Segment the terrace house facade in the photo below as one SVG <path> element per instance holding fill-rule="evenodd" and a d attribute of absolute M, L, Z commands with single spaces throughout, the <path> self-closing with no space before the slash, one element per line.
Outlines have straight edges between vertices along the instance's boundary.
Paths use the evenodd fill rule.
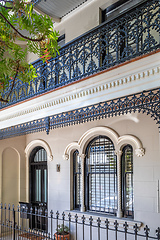
<path fill-rule="evenodd" d="M 50 15 L 55 22 L 55 29 L 59 31 L 60 55 L 44 64 L 32 54 L 28 55 L 28 60 L 34 63 L 38 76 L 36 80 L 27 85 L 18 81 L 8 104 L 0 104 L 0 199 L 2 203 L 10 203 L 29 202 L 34 207 L 50 210 L 68 211 L 79 216 L 108 217 L 112 223 L 115 219 L 120 223 L 127 221 L 130 226 L 137 223 L 139 227 L 144 224 L 150 226 L 153 230 L 158 227 L 160 220 L 160 135 L 159 130 L 160 122 L 160 0 L 92 0 L 54 1 L 48 0 L 46 1 L 38 1 L 35 6 L 35 10 Z"/>

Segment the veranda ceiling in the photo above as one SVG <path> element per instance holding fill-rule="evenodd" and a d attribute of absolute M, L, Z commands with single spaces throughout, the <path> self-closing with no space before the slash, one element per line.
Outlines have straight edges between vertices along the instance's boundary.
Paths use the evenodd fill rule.
<path fill-rule="evenodd" d="M 70 12 L 77 8 L 81 5 L 87 1 L 88 0 L 33 0 L 33 1 L 35 4 L 35 10 L 37 10 L 37 12 L 43 13 L 48 15 L 54 19 L 52 20 L 59 22 L 61 18 L 68 14 Z"/>

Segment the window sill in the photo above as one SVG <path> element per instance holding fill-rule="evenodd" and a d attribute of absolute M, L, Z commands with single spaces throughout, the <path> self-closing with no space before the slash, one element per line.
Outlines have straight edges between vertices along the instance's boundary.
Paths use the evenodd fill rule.
<path fill-rule="evenodd" d="M 125 218 L 117 218 L 119 217 L 109 215 L 105 213 L 101 213 L 87 212 L 81 212 L 77 210 L 65 210 L 65 214 L 68 215 L 70 212 L 72 220 L 73 219 L 75 219 L 75 215 L 77 214 L 79 222 L 82 222 L 82 216 L 86 217 L 85 218 L 85 222 L 88 223 L 90 222 L 89 218 L 92 217 L 93 219 L 93 224 L 97 225 L 97 220 L 99 217 L 101 221 L 101 225 L 105 225 L 105 222 L 107 218 L 109 223 L 109 228 L 114 228 L 114 224 L 116 220 L 117 221 L 119 230 L 120 228 L 124 229 L 124 225 L 127 221 L 128 229 L 129 229 L 133 230 L 136 223 L 139 230 L 140 228 L 143 224 L 142 222 L 134 220 L 135 219 Z"/>

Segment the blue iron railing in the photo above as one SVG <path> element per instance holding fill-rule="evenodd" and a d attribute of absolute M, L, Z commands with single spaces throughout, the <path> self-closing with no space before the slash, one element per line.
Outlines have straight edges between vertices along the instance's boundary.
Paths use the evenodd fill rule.
<path fill-rule="evenodd" d="M 160 40 L 159 36 L 160 30 L 160 4 L 159 0 L 152 0 L 148 1 L 145 1 L 122 15 L 99 26 L 69 43 L 60 49 L 60 55 L 50 60 L 48 64 L 44 63 L 40 60 L 37 61 L 33 64 L 37 71 L 38 77 L 33 81 L 31 81 L 30 86 L 28 83 L 24 83 L 18 80 L 17 81 L 9 100 L 9 103 L 0 103 L 0 108 L 4 107 L 7 105 L 13 104 L 17 102 L 65 85 L 106 69 L 141 55 L 151 52 L 160 48 Z M 10 90 L 11 85 L 8 90 L 5 92 L 3 97 L 5 98 Z"/>

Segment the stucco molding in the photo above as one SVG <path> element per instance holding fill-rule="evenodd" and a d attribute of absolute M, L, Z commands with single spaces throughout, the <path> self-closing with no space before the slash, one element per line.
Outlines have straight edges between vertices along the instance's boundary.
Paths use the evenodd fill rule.
<path fill-rule="evenodd" d="M 32 151 L 35 147 L 39 146 L 43 147 L 46 151 L 47 153 L 47 157 L 48 161 L 52 161 L 53 159 L 53 157 L 51 149 L 47 142 L 46 142 L 43 140 L 38 139 L 36 140 L 31 141 L 27 146 L 26 145 L 25 152 L 27 159 L 29 159 L 29 157 Z"/>
<path fill-rule="evenodd" d="M 65 149 L 63 157 L 64 160 L 69 160 L 70 156 L 74 151 L 79 150 L 79 147 L 78 142 L 73 142 L 68 145 L 67 146 Z"/>
<path fill-rule="evenodd" d="M 119 146 L 119 147 L 122 151 L 122 149 L 126 144 L 126 143 L 130 144 L 134 147 L 135 151 L 135 154 L 139 157 L 145 156 L 144 155 L 145 153 L 145 149 L 144 149 L 142 144 L 140 140 L 136 137 L 132 135 L 124 135 L 120 137 L 119 136 L 118 142 L 117 142 Z"/>
<path fill-rule="evenodd" d="M 100 126 L 102 127 L 98 127 L 92 128 L 85 132 L 80 138 L 78 142 L 73 142 L 69 144 L 66 148 L 64 152 L 64 159 L 69 160 L 72 153 L 77 150 L 79 151 L 79 156 L 82 156 L 80 155 L 85 154 L 86 148 L 88 144 L 91 140 L 97 136 L 101 135 L 109 137 L 112 141 L 115 147 L 115 154 L 117 155 L 121 155 L 123 147 L 129 144 L 132 146 L 135 152 L 136 156 L 140 157 L 144 156 L 145 152 L 145 150 L 143 147 L 142 142 L 135 136 L 127 134 L 129 135 L 118 136 L 120 135 L 114 130 L 110 128 L 105 126 Z"/>

